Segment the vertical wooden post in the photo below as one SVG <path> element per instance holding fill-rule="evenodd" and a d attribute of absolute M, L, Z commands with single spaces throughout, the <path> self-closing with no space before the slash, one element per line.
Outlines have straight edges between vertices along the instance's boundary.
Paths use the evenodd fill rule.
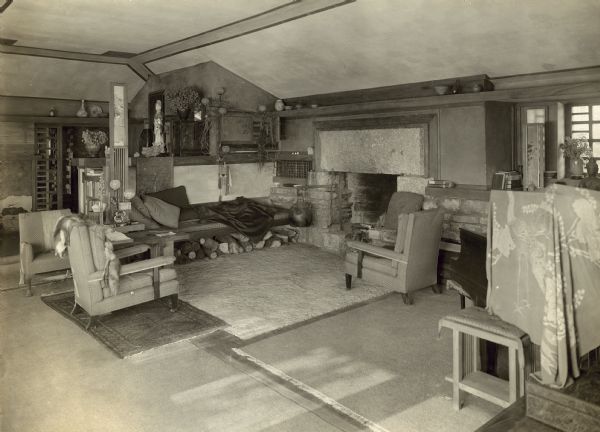
<path fill-rule="evenodd" d="M 459 384 L 463 377 L 463 360 L 462 333 L 458 330 L 454 328 L 453 331 L 453 377 L 452 381 L 453 385 L 453 408 L 457 411 L 462 407 L 461 392 Z"/>

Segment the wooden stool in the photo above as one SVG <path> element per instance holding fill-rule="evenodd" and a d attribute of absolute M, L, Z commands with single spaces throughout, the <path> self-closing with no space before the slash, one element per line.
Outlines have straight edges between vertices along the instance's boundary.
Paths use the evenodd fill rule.
<path fill-rule="evenodd" d="M 442 318 L 439 322 L 439 330 L 445 327 L 453 330 L 453 371 L 452 376 L 447 378 L 453 385 L 453 408 L 458 411 L 462 405 L 461 392 L 466 392 L 482 398 L 505 408 L 516 402 L 519 397 L 524 396 L 525 366 L 523 343 L 523 338 L 528 339 L 527 335 L 516 327 L 503 321 L 498 317 L 490 314 L 482 308 L 470 307 Z M 509 381 L 504 380 L 481 371 L 479 352 L 479 338 L 506 346 L 508 350 L 509 372 Z M 465 362 L 463 346 L 467 337 L 472 337 L 472 358 Z"/>

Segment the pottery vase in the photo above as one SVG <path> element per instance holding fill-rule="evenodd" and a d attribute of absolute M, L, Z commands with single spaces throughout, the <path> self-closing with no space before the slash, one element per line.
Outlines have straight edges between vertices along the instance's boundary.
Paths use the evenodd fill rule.
<path fill-rule="evenodd" d="M 587 175 L 590 177 L 595 177 L 598 175 L 599 169 L 596 158 L 590 158 L 587 165 Z"/>
<path fill-rule="evenodd" d="M 274 107 L 276 111 L 283 111 L 285 106 L 283 101 L 280 99 L 278 99 L 275 103 Z"/>
<path fill-rule="evenodd" d="M 189 118 L 190 110 L 189 108 L 185 110 L 177 110 L 177 113 L 180 120 L 184 121 L 188 119 Z"/>
<path fill-rule="evenodd" d="M 570 158 L 569 161 L 569 169 L 570 173 L 569 173 L 571 178 L 579 178 L 583 177 L 583 163 L 582 159 L 578 158 Z"/>
<path fill-rule="evenodd" d="M 85 107 L 85 100 L 81 100 L 81 105 L 79 110 L 77 111 L 76 116 L 79 117 L 88 117 L 88 114 Z"/>
<path fill-rule="evenodd" d="M 293 225 L 299 227 L 305 227 L 311 225 L 312 221 L 312 206 L 308 203 L 299 200 L 296 204 L 291 207 L 290 212 L 290 218 Z"/>

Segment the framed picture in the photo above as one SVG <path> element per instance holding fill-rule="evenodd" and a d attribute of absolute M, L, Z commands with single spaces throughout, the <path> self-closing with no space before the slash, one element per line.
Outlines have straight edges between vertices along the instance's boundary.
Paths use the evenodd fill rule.
<path fill-rule="evenodd" d="M 163 117 L 165 113 L 165 99 L 164 90 L 156 91 L 148 94 L 148 119 L 151 125 L 155 114 L 155 105 L 157 100 L 161 101 Z"/>

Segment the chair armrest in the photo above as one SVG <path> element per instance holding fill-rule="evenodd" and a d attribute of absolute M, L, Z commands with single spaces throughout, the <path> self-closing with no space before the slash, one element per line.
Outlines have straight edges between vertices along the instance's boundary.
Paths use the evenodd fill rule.
<path fill-rule="evenodd" d="M 397 253 L 391 250 L 384 248 L 373 246 L 369 244 L 355 241 L 347 241 L 347 247 L 349 248 L 358 250 L 366 253 L 398 262 L 407 263 L 407 260 L 405 255 Z"/>
<path fill-rule="evenodd" d="M 120 276 L 144 271 L 172 264 L 175 260 L 175 256 L 163 256 L 136 262 L 124 265 L 121 267 Z M 88 282 L 92 282 L 102 280 L 104 277 L 104 271 L 97 271 L 89 275 Z"/>

